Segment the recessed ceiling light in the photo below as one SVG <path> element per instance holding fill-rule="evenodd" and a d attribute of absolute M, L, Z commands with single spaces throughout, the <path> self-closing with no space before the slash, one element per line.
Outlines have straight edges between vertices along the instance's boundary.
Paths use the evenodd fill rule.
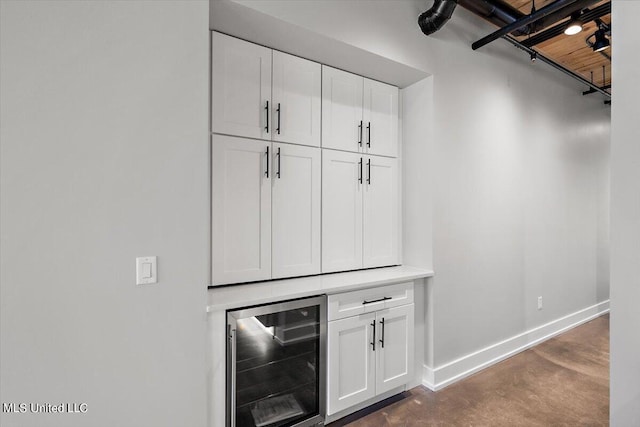
<path fill-rule="evenodd" d="M 564 32 L 567 35 L 575 35 L 579 33 L 583 30 L 582 23 L 581 21 L 576 18 L 578 17 L 572 17 L 571 21 L 569 23 Z"/>

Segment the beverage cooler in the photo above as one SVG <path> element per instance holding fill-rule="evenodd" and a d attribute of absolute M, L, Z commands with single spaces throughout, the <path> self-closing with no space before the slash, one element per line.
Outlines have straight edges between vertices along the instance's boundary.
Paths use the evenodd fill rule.
<path fill-rule="evenodd" d="M 323 423 L 325 411 L 326 379 L 326 296 L 319 296 L 241 309 L 227 312 L 227 426 L 232 427 L 260 427 L 311 426 Z"/>

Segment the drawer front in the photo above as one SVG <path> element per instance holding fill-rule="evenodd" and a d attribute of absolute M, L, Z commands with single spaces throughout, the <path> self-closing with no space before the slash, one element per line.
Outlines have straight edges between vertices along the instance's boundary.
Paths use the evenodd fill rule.
<path fill-rule="evenodd" d="M 413 301 L 413 282 L 405 282 L 397 284 L 365 289 L 351 292 L 347 292 L 328 296 L 328 320 L 335 320 L 370 312 L 412 303 Z"/>
<path fill-rule="evenodd" d="M 386 287 L 385 297 L 391 297 L 385 301 L 384 308 L 390 308 L 412 303 L 414 302 L 414 286 L 413 282 L 406 282 Z"/>

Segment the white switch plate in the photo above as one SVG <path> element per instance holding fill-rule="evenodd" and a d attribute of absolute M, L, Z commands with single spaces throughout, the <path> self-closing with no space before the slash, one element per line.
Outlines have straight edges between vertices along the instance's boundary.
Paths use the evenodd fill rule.
<path fill-rule="evenodd" d="M 140 257 L 136 258 L 136 285 L 157 283 L 157 256 L 149 256 L 147 257 Z"/>

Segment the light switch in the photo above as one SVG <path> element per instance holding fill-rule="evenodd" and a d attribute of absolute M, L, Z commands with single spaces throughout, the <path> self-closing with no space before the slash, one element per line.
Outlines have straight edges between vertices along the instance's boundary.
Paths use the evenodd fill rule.
<path fill-rule="evenodd" d="M 142 273 L 142 278 L 144 279 L 148 279 L 152 277 L 152 264 L 150 263 L 146 263 L 146 262 L 141 265 L 143 266 Z"/>
<path fill-rule="evenodd" d="M 157 256 L 149 256 L 147 257 L 140 257 L 136 258 L 136 285 L 146 284 L 157 283 L 158 279 L 157 276 Z"/>

